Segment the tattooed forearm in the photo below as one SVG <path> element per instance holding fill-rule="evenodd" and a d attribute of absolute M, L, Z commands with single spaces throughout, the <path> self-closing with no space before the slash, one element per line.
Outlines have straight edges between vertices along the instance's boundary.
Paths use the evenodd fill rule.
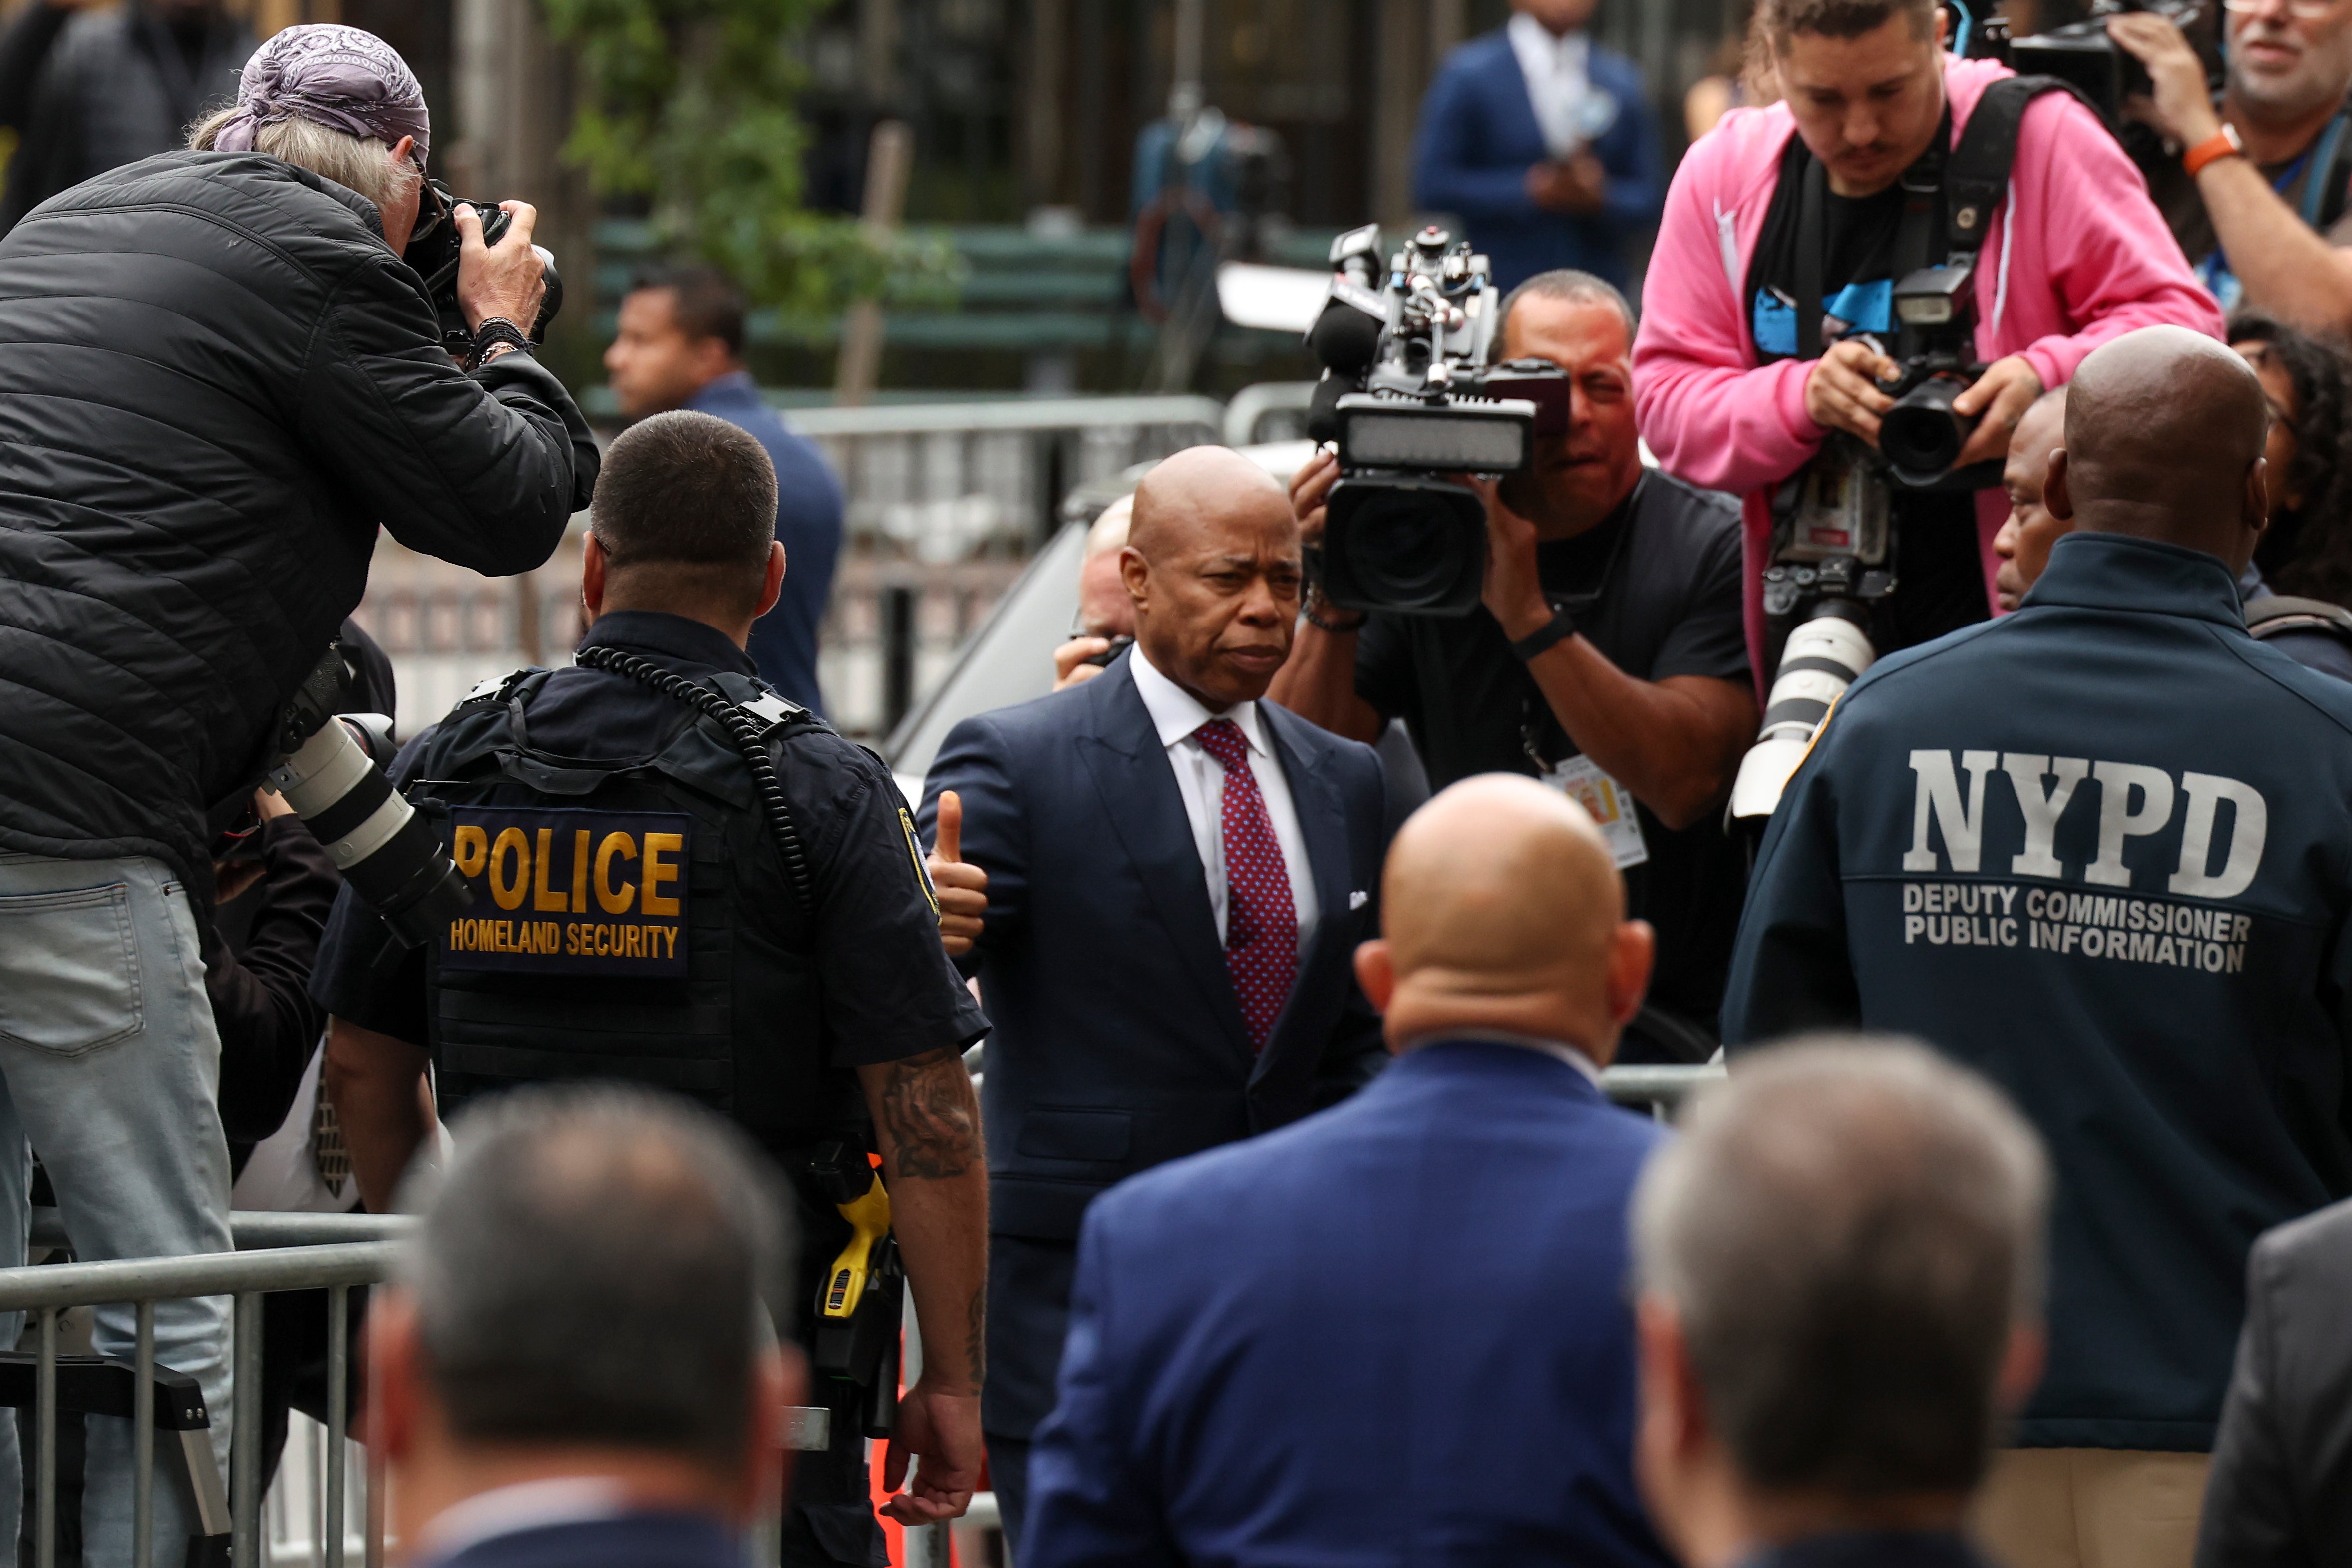
<path fill-rule="evenodd" d="M 978 1109 L 971 1081 L 958 1051 L 942 1050 L 886 1065 L 877 1114 L 892 1178 L 948 1179 L 961 1176 L 982 1159 Z"/>

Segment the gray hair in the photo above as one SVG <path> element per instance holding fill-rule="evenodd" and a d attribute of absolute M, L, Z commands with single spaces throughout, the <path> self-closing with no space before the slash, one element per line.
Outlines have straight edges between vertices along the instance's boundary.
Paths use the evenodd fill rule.
<path fill-rule="evenodd" d="M 1638 328 L 1633 309 L 1622 291 L 1603 278 L 1591 273 L 1572 268 L 1558 268 L 1533 275 L 1512 289 L 1502 301 L 1496 324 L 1495 340 L 1498 350 L 1506 336 L 1511 312 L 1523 298 L 1533 295 L 1546 298 L 1610 305 L 1615 310 L 1623 324 L 1630 345 Z"/>
<path fill-rule="evenodd" d="M 1748 1481 L 1769 1491 L 1823 1489 L 1856 1498 L 1972 1488 L 1981 1478 L 2000 1421 L 1997 1381 L 2013 1326 L 2040 1316 L 2050 1175 L 2039 1137 L 1993 1085 L 1909 1040 L 1888 1037 L 1813 1037 L 1739 1061 L 1727 1084 L 1701 1097 L 1685 1118 L 1685 1134 L 1651 1161 L 1634 1196 L 1634 1248 L 1640 1288 L 1676 1311 L 1713 1423 Z"/>
<path fill-rule="evenodd" d="M 416 206 L 423 174 L 412 162 L 392 160 L 389 145 L 378 139 L 356 135 L 295 116 L 265 124 L 253 132 L 254 151 L 308 170 L 362 195 L 385 213 Z M 213 151 L 222 131 L 244 112 L 234 105 L 215 112 L 191 128 L 188 145 L 194 151 Z"/>
<path fill-rule="evenodd" d="M 457 1435 L 488 1443 L 593 1444 L 688 1455 L 721 1466 L 741 1461 L 755 1367 L 785 1304 L 792 1250 L 789 1223 L 776 1198 L 782 1179 L 734 1126 L 689 1102 L 633 1086 L 576 1083 L 520 1088 L 467 1110 L 452 1128 L 457 1153 L 445 1172 L 424 1171 L 403 1190 L 403 1208 L 421 1208 L 424 1221 L 396 1275 L 416 1300 L 426 1373 Z"/>

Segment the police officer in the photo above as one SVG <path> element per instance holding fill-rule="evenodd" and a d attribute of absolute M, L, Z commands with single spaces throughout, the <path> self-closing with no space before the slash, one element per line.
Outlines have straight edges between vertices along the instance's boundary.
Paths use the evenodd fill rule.
<path fill-rule="evenodd" d="M 1801 1028 L 1852 1026 L 1920 1036 L 2006 1086 L 2048 1141 L 2056 1171 L 2047 1371 L 1986 1494 L 1989 1542 L 2009 1563 L 2189 1563 L 2205 1461 L 2232 1364 L 2245 1255 L 2260 1230 L 2352 1192 L 2352 1135 L 2343 1108 L 2352 956 L 2352 689 L 2249 637 L 2235 587 L 2264 522 L 2266 402 L 2246 362 L 2201 335 L 2165 326 L 2127 334 L 2087 357 L 2074 380 L 2043 502 L 2074 525 L 2016 612 L 1882 661 L 1853 685 L 1819 733 L 1766 834 L 1738 943 L 1724 1024 L 1734 1049 Z"/>
<path fill-rule="evenodd" d="M 974 1093 L 961 1056 L 987 1026 L 942 952 L 939 905 L 903 803 L 884 765 L 762 685 L 743 648 L 752 622 L 777 601 L 786 559 L 773 534 L 777 483 L 758 441 L 712 415 L 675 411 L 635 424 L 613 444 L 590 516 L 582 597 L 591 624 L 571 669 L 489 681 L 408 747 L 394 770 L 415 802 L 441 815 L 475 904 L 414 957 L 389 946 L 373 915 L 346 894 L 333 917 L 313 988 L 332 1014 L 325 1078 L 368 1206 L 382 1211 L 429 1127 L 423 1078 L 429 1060 L 442 1111 L 512 1082 L 586 1076 L 625 1079 L 688 1093 L 734 1117 L 793 1173 L 799 1191 L 804 1287 L 797 1315 L 825 1408 L 824 1455 L 803 1454 L 785 1529 L 784 1562 L 859 1567 L 884 1560 L 863 1458 L 896 1386 L 897 1251 L 923 1330 L 923 1371 L 900 1405 L 886 1479 L 895 1490 L 913 1453 L 922 1463 L 886 1511 L 908 1525 L 960 1516 L 978 1479 L 985 1181 Z M 867 1151 L 878 1154 L 887 1204 L 873 1184 Z"/>

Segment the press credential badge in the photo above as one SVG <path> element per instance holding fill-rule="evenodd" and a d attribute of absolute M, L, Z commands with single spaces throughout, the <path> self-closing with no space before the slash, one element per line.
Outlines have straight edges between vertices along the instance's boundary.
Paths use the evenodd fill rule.
<path fill-rule="evenodd" d="M 1632 797 L 1616 780 L 1580 753 L 1549 766 L 1539 777 L 1541 782 L 1562 792 L 1581 805 L 1601 829 L 1620 870 L 1645 862 L 1649 855 Z"/>

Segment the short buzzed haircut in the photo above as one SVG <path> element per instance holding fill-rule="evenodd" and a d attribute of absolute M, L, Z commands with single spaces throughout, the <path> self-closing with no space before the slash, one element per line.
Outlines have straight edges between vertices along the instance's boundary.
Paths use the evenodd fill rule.
<path fill-rule="evenodd" d="M 1612 307 L 1622 320 L 1630 344 L 1638 329 L 1634 312 L 1622 292 L 1603 278 L 1580 269 L 1557 268 L 1534 275 L 1512 289 L 1501 302 L 1494 338 L 1498 347 L 1505 340 L 1511 314 L 1521 299 L 1531 295 L 1552 299 L 1604 304 Z"/>
<path fill-rule="evenodd" d="M 1662 1150 L 1644 1172 L 1634 1202 L 1635 1255 L 1641 1287 L 1675 1310 L 1715 1427 L 1748 1483 L 1768 1492 L 1822 1490 L 1854 1499 L 1970 1490 L 1981 1479 L 2000 1424 L 1998 1381 L 2014 1325 L 2040 1318 L 2050 1173 L 2037 1135 L 1991 1084 L 1906 1040 L 1820 1037 L 1748 1056 L 1685 1117 L 1684 1136 Z"/>
<path fill-rule="evenodd" d="M 482 1445 L 596 1445 L 679 1454 L 727 1468 L 743 1460 L 754 1369 L 788 1305 L 793 1236 L 777 1196 L 782 1180 L 734 1126 L 696 1104 L 648 1090 L 606 1083 L 525 1087 L 467 1110 L 451 1129 L 457 1153 L 446 1172 L 423 1172 L 403 1190 L 403 1208 L 422 1208 L 423 1220 L 396 1275 L 415 1299 L 427 1377 L 459 1438 Z"/>
<path fill-rule="evenodd" d="M 680 409 L 650 416 L 620 434 L 604 455 L 590 507 L 591 529 L 613 570 L 663 566 L 697 591 L 757 601 L 775 530 L 779 490 L 773 466 L 764 446 L 737 425 L 706 413 Z"/>
<path fill-rule="evenodd" d="M 725 346 L 730 357 L 740 359 L 746 340 L 746 305 L 742 294 L 720 270 L 708 265 L 682 265 L 651 269 L 637 274 L 631 281 L 629 293 L 656 288 L 672 293 L 676 323 L 689 340 L 717 339 Z"/>
<path fill-rule="evenodd" d="M 1778 46 L 1801 32 L 1838 39 L 1855 38 L 1877 30 L 1894 16 L 1908 18 L 1916 37 L 1925 38 L 1932 34 L 1937 0 L 1763 0 L 1762 25 Z"/>

